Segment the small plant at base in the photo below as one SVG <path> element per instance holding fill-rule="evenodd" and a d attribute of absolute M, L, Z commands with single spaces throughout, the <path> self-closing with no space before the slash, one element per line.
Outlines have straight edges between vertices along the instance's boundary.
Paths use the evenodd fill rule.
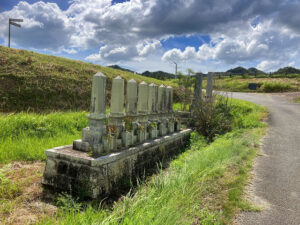
<path fill-rule="evenodd" d="M 149 129 L 150 131 L 156 129 L 157 129 L 157 123 L 155 122 L 153 122 L 149 124 Z"/>
<path fill-rule="evenodd" d="M 63 194 L 59 194 L 58 198 L 56 203 L 58 207 L 60 207 L 63 211 L 71 213 L 76 213 L 80 212 L 81 208 L 82 208 L 82 204 L 78 202 L 79 199 L 77 198 L 75 199 L 70 195 L 66 193 L 61 193 Z"/>
<path fill-rule="evenodd" d="M 145 130 L 145 127 L 143 125 L 139 124 L 138 126 L 138 130 L 143 131 Z"/>
<path fill-rule="evenodd" d="M 131 117 L 126 117 L 124 118 L 125 126 L 125 131 L 131 132 L 133 130 L 133 126 L 132 119 Z"/>

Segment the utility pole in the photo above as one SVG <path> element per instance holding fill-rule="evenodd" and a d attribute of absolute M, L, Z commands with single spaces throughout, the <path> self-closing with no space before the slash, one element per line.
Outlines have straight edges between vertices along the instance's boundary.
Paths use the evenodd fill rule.
<path fill-rule="evenodd" d="M 174 60 L 173 62 L 175 65 L 175 80 L 177 77 L 177 64 Z"/>
<path fill-rule="evenodd" d="M 19 24 L 15 22 L 23 22 L 23 19 L 15 19 L 9 18 L 9 29 L 8 33 L 9 31 L 8 38 L 8 47 L 10 48 L 11 31 L 11 27 L 10 26 L 12 25 L 20 28 L 22 26 Z"/>

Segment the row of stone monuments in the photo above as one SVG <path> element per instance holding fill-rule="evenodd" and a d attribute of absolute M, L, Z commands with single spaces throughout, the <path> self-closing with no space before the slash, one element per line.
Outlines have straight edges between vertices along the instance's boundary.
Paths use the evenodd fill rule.
<path fill-rule="evenodd" d="M 112 84 L 110 106 L 110 112 L 106 115 L 106 76 L 100 72 L 93 76 L 91 100 L 91 106 L 90 113 L 88 117 L 90 122 L 88 127 L 84 128 L 82 132 L 82 139 L 73 141 L 73 149 L 86 152 L 90 152 L 95 156 L 104 155 L 142 143 L 148 139 L 152 139 L 179 131 L 181 126 L 180 120 L 175 118 L 173 112 L 173 90 L 171 86 L 166 87 L 163 85 L 158 86 L 153 83 L 149 85 L 144 82 L 138 83 L 133 79 L 128 81 L 126 87 L 126 95 L 125 92 L 125 81 L 119 76 L 112 80 Z"/>
<path fill-rule="evenodd" d="M 119 190 L 129 190 L 131 182 L 148 174 L 160 163 L 162 165 L 181 151 L 189 141 L 192 130 L 189 126 L 181 128 L 185 121 L 191 119 L 191 112 L 173 112 L 173 87 L 158 86 L 154 84 L 147 85 L 144 81 L 138 84 L 135 80 L 128 81 L 126 86 L 122 77 L 117 77 L 112 80 L 110 107 L 110 112 L 106 114 L 106 76 L 98 72 L 93 78 L 91 100 L 91 108 L 89 116 L 89 127 L 83 129 L 81 140 L 74 141 L 72 145 L 62 146 L 46 150 L 46 164 L 42 183 L 46 192 L 53 193 L 65 191 L 81 198 L 101 199 L 119 192 Z M 193 108 L 202 106 L 202 75 L 197 73 L 194 94 Z M 212 74 L 208 74 L 208 80 L 206 92 L 205 103 L 211 102 L 212 94 Z"/>

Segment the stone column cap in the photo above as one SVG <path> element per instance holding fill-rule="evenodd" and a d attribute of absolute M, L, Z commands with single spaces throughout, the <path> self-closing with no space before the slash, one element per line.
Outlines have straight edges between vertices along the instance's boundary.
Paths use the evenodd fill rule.
<path fill-rule="evenodd" d="M 144 81 L 142 81 L 142 83 L 141 81 L 139 85 L 146 85 L 148 84 Z"/>
<path fill-rule="evenodd" d="M 127 82 L 130 83 L 138 83 L 135 81 L 137 80 L 131 79 Z"/>
<path fill-rule="evenodd" d="M 123 78 L 122 77 L 118 75 L 118 76 L 113 79 L 115 80 L 123 80 Z"/>
<path fill-rule="evenodd" d="M 93 76 L 97 76 L 106 77 L 102 72 L 98 72 Z"/>

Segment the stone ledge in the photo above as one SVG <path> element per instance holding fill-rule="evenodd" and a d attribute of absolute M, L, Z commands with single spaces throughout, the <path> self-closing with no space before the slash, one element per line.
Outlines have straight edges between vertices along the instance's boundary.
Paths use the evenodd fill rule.
<path fill-rule="evenodd" d="M 75 150 L 72 149 L 72 145 L 57 147 L 46 151 L 47 160 L 44 174 L 42 184 L 53 191 L 64 191 L 71 192 L 75 195 L 80 195 L 84 193 L 85 197 L 92 198 L 98 198 L 110 195 L 124 189 L 124 185 L 130 180 L 134 181 L 136 177 L 143 176 L 145 172 L 155 168 L 158 162 L 166 162 L 175 155 L 179 153 L 181 149 L 185 146 L 190 137 L 191 129 L 185 130 L 152 140 L 148 140 L 144 143 L 134 147 L 119 152 L 111 153 L 107 155 L 96 158 L 90 157 L 88 153 Z"/>
<path fill-rule="evenodd" d="M 67 160 L 71 160 L 75 162 L 78 161 L 84 164 L 92 166 L 98 166 L 109 163 L 142 151 L 155 145 L 175 139 L 190 133 L 192 129 L 187 129 L 182 131 L 178 132 L 155 139 L 151 140 L 147 140 L 146 142 L 131 148 L 118 152 L 111 153 L 107 155 L 96 158 L 90 157 L 88 153 L 79 151 L 78 150 L 74 150 L 72 145 L 68 145 L 64 146 L 56 147 L 45 151 L 46 156 L 49 157 L 59 158 Z"/>

